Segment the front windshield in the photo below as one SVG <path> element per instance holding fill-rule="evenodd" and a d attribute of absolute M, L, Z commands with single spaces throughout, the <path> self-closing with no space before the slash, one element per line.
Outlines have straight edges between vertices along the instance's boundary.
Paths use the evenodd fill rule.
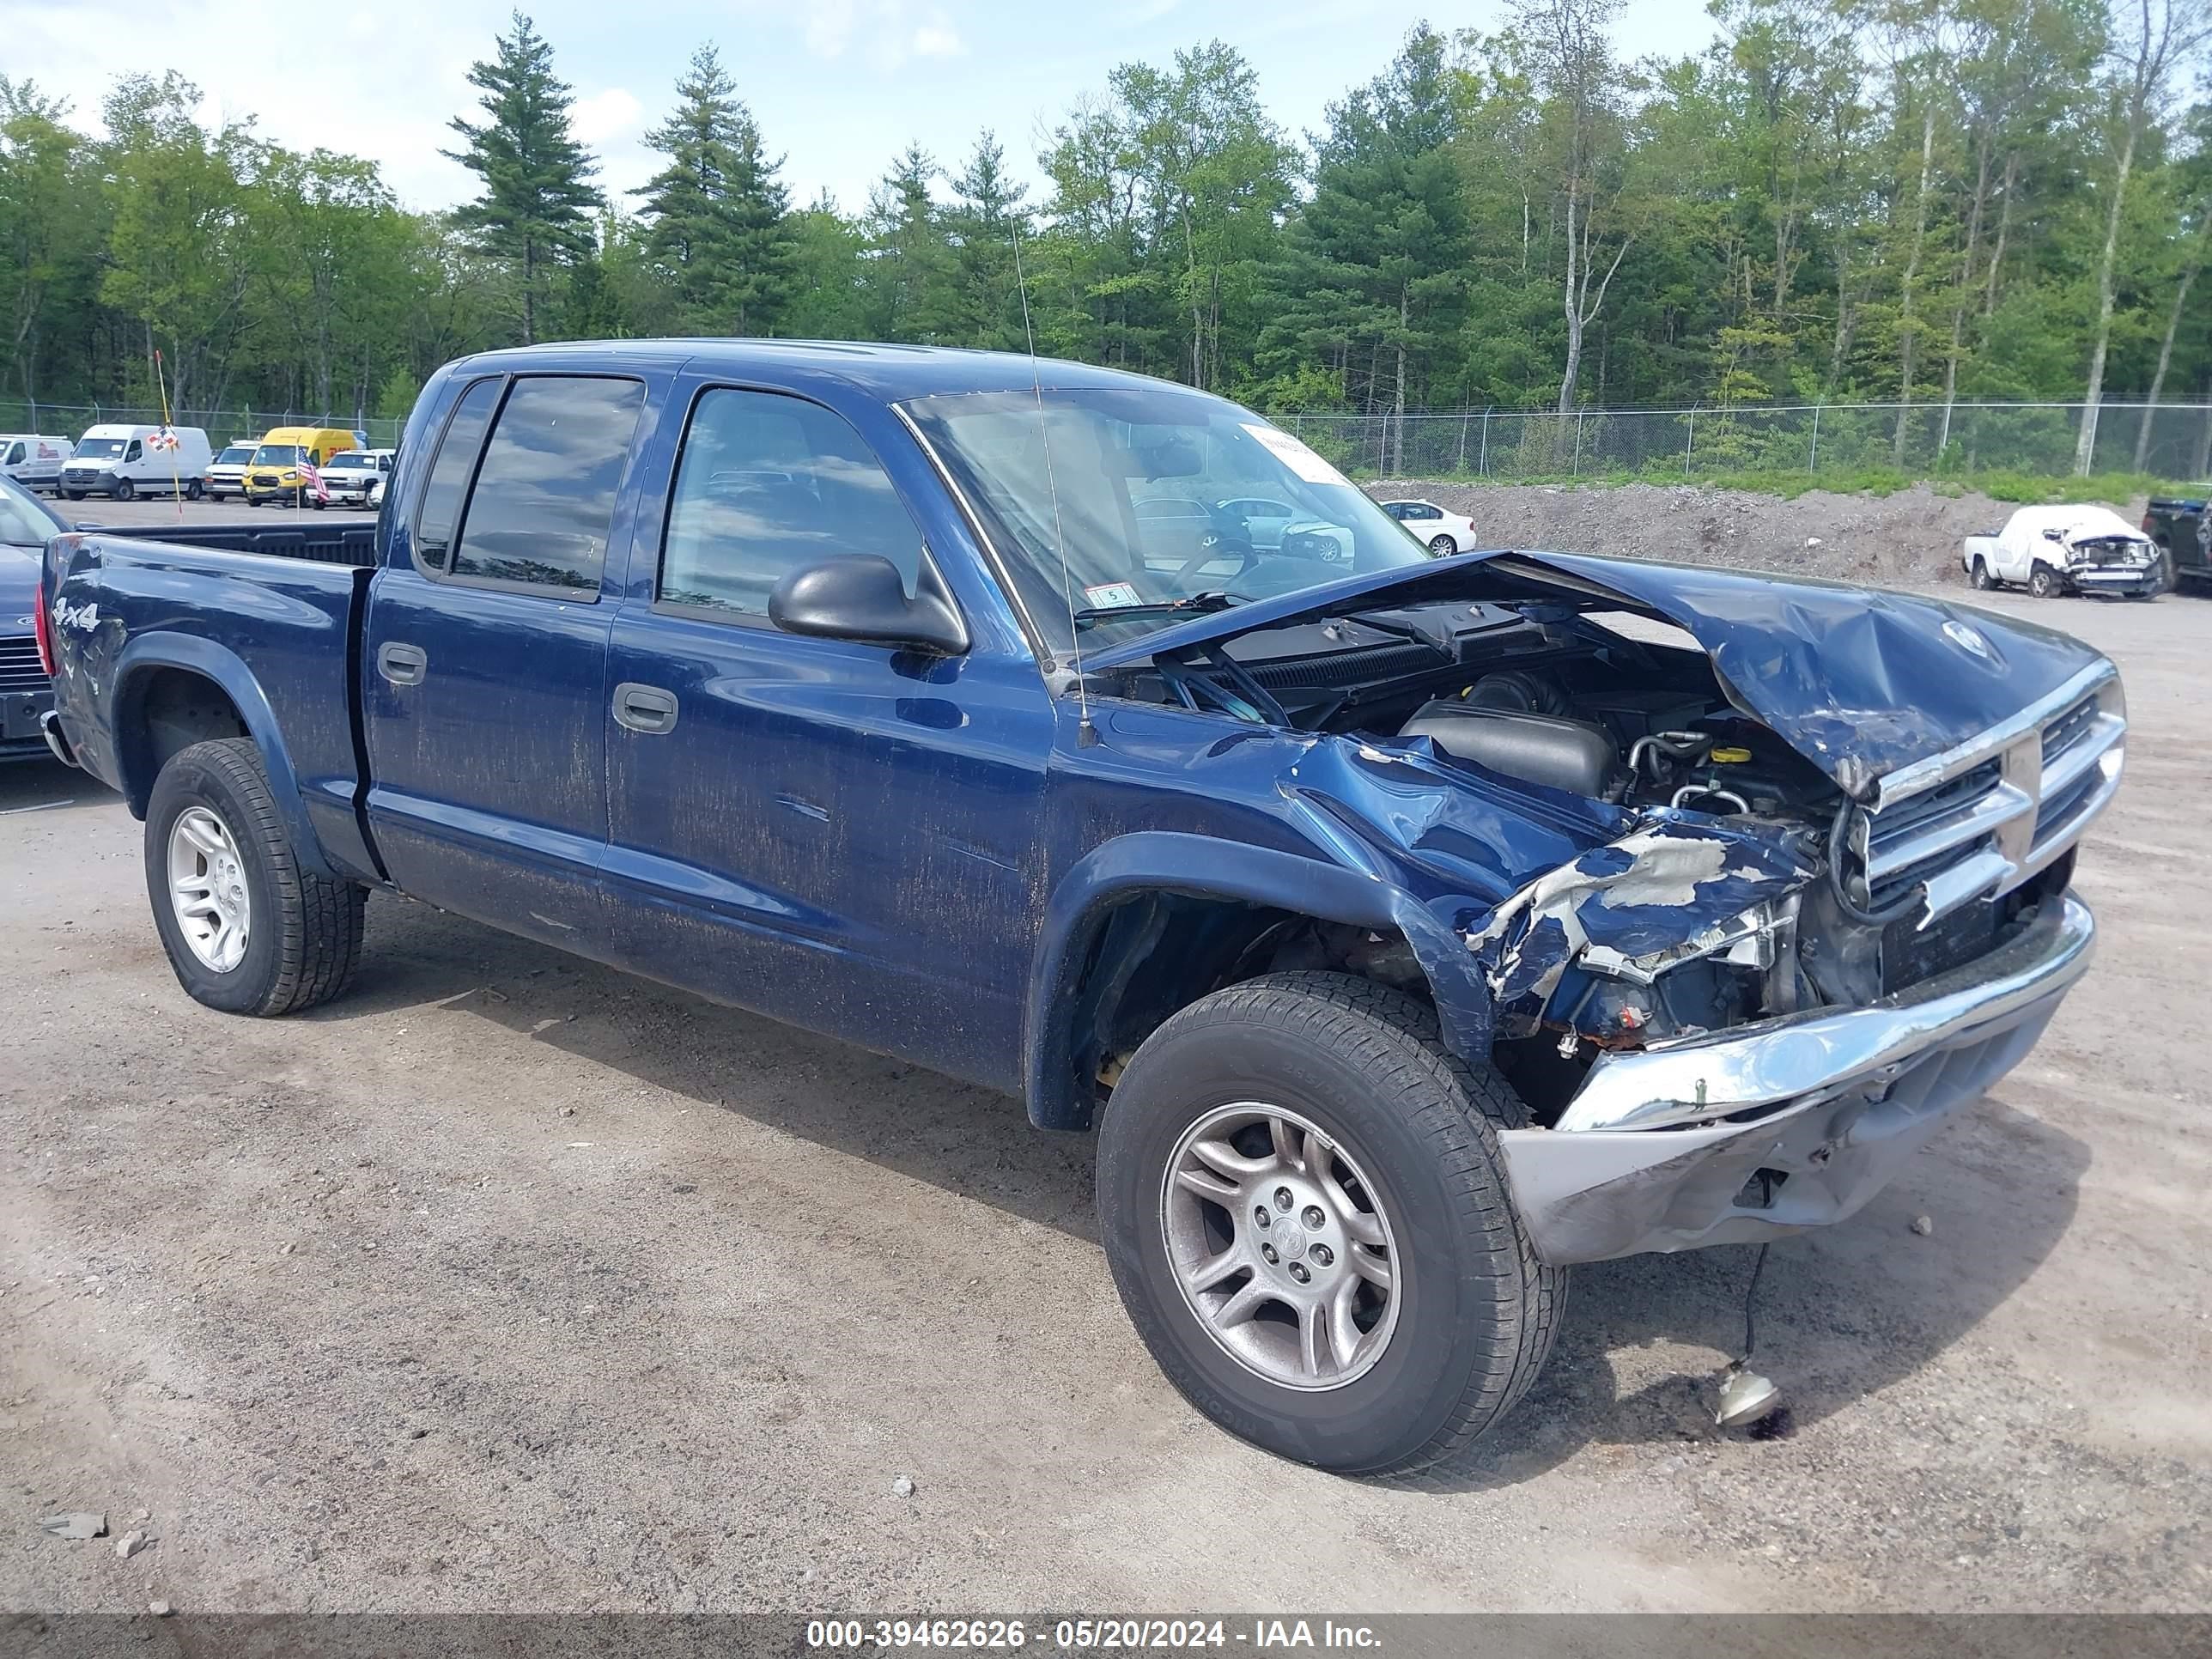
<path fill-rule="evenodd" d="M 299 446 L 264 444 L 254 452 L 252 464 L 259 466 L 282 466 L 296 465 L 301 458 L 301 451 Z"/>
<path fill-rule="evenodd" d="M 1425 562 L 1425 549 L 1357 488 L 1298 440 L 1236 406 L 1201 393 L 1168 387 L 944 396 L 904 404 L 973 503 L 1035 623 L 1064 649 L 1073 608 L 1079 629 L 1115 641 L 1174 623 L 1181 615 L 1160 607 L 1207 593 L 1240 601 L 1285 593 L 1364 573 Z"/>
<path fill-rule="evenodd" d="M 41 546 L 50 538 L 61 532 L 61 527 L 46 508 L 26 491 L 9 480 L 0 478 L 0 544 L 24 547 Z"/>
<path fill-rule="evenodd" d="M 216 464 L 231 465 L 245 465 L 250 463 L 253 452 L 250 446 L 233 446 L 224 449 L 216 459 Z"/>
<path fill-rule="evenodd" d="M 77 459 L 112 459 L 119 457 L 125 453 L 125 440 L 116 438 L 87 439 L 76 447 L 75 454 Z"/>

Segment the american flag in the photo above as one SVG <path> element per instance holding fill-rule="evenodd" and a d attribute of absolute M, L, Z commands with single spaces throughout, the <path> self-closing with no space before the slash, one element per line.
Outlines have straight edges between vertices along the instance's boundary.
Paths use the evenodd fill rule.
<path fill-rule="evenodd" d="M 300 473 L 303 489 L 311 489 L 318 501 L 326 502 L 329 499 L 327 486 L 312 457 L 306 457 L 301 462 Z"/>

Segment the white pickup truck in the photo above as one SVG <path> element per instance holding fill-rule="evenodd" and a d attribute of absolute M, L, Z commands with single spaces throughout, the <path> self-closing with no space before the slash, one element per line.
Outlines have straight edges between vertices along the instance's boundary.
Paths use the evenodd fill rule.
<path fill-rule="evenodd" d="M 1966 537 L 1961 562 L 1972 587 L 1984 591 L 2008 585 L 2022 585 L 2037 596 L 2053 598 L 2068 593 L 2100 593 L 2151 599 L 2165 586 L 2165 564 L 2153 539 L 2107 507 L 2094 505 L 2041 505 L 2020 507 L 2000 532 Z"/>

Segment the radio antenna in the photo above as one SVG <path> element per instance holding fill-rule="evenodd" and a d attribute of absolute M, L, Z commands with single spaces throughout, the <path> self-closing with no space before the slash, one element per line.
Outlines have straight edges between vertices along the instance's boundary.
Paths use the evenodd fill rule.
<path fill-rule="evenodd" d="M 1018 220 L 1010 219 L 1017 275 L 1040 435 L 1047 473 L 1056 552 L 1060 564 L 1062 592 L 1070 629 L 1071 659 L 1079 712 L 1078 741 L 1080 747 L 1095 746 L 1100 737 L 1091 716 L 1081 656 L 1080 633 L 1073 599 L 1072 579 L 1066 556 L 1047 420 L 1042 397 L 1041 375 L 1022 258 Z"/>

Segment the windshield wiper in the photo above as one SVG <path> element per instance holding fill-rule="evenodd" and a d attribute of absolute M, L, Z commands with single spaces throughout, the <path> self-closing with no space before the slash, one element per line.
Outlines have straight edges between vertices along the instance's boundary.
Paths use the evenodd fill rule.
<path fill-rule="evenodd" d="M 1079 630 L 1100 623 L 1149 617 L 1212 613 L 1245 601 L 1224 592 L 1206 592 L 1177 600 L 1151 602 L 1124 605 L 1079 608 L 1073 615 Z"/>

